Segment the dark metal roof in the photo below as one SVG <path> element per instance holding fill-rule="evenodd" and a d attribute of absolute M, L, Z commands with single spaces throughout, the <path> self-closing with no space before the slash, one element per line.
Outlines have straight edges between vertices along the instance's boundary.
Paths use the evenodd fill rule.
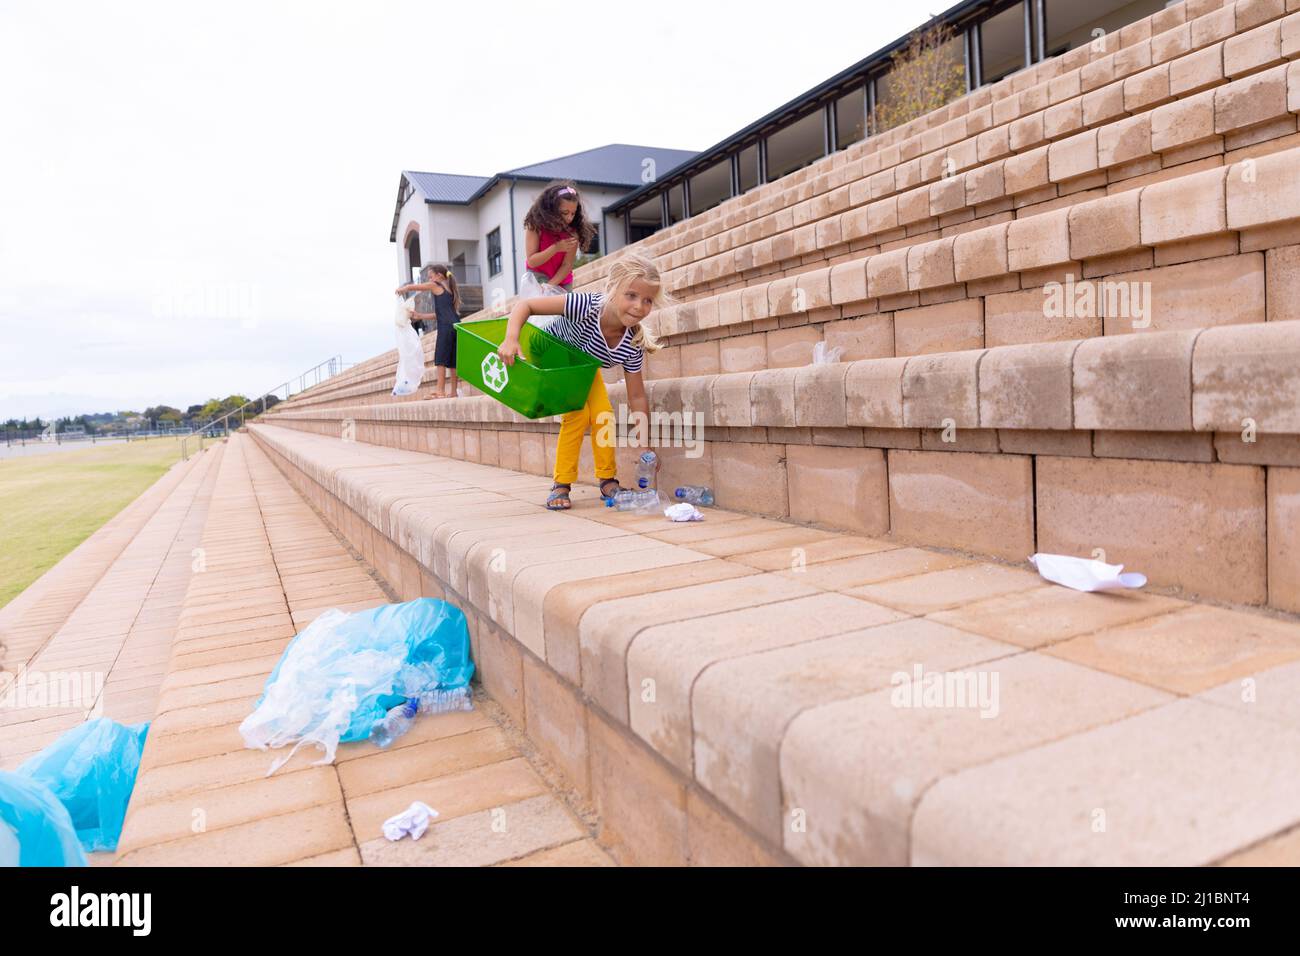
<path fill-rule="evenodd" d="M 745 127 L 674 167 L 660 173 L 657 179 L 640 187 L 617 200 L 605 209 L 607 214 L 615 214 L 642 202 L 648 193 L 669 187 L 671 179 L 676 180 L 712 165 L 742 143 L 806 110 L 812 104 L 827 97 L 852 80 L 864 79 L 870 73 L 882 71 L 894 53 L 903 48 L 914 33 L 942 23 L 958 26 L 975 15 L 1007 4 L 1007 0 L 963 0 L 818 85 L 794 98 Z"/>
<path fill-rule="evenodd" d="M 402 171 L 404 175 L 424 197 L 427 202 L 442 203 L 467 203 L 489 181 L 490 177 L 411 171 Z"/>
<path fill-rule="evenodd" d="M 697 154 L 691 151 L 624 144 L 611 144 L 499 173 L 489 177 L 413 171 L 403 171 L 390 233 L 390 242 L 396 242 L 396 232 L 407 183 L 421 194 L 427 203 L 469 205 L 504 180 L 534 180 L 571 179 L 582 185 L 606 186 L 621 189 L 641 186 L 645 159 L 652 159 L 657 170 L 678 166 Z"/>
<path fill-rule="evenodd" d="M 621 144 L 611 144 L 605 146 L 514 169 L 498 174 L 501 178 L 550 179 L 568 178 L 583 183 L 630 187 L 639 187 L 643 182 L 644 161 L 652 159 L 657 170 L 672 168 L 696 156 L 694 151 Z"/>

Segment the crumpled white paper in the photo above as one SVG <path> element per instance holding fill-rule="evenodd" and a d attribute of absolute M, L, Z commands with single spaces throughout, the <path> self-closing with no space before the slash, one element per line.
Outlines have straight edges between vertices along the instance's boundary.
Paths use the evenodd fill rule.
<path fill-rule="evenodd" d="M 672 521 L 679 522 L 704 520 L 704 515 L 692 504 L 688 502 L 682 502 L 671 506 L 665 509 L 664 515 Z"/>
<path fill-rule="evenodd" d="M 1063 555 L 1037 553 L 1028 558 L 1046 580 L 1080 591 L 1089 592 L 1138 588 L 1142 587 L 1148 582 L 1146 576 L 1137 572 L 1121 573 L 1124 566 L 1107 564 L 1099 560 Z"/>
<path fill-rule="evenodd" d="M 383 824 L 384 835 L 391 841 L 398 841 L 408 834 L 415 840 L 419 839 L 426 831 L 432 819 L 438 817 L 438 812 L 419 801 L 414 801 L 407 810 L 388 819 Z"/>

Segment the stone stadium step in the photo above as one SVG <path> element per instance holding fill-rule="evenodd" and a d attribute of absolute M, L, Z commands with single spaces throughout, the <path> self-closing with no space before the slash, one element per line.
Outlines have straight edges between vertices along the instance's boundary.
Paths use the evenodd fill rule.
<path fill-rule="evenodd" d="M 660 440 L 663 485 L 709 484 L 723 507 L 870 535 L 889 534 L 912 543 L 970 550 L 1017 562 L 1036 550 L 1088 555 L 1096 549 L 1147 574 L 1155 584 L 1214 599 L 1300 610 L 1300 322 L 1268 322 L 1191 331 L 1159 332 L 648 382 L 650 408 L 694 429 L 675 448 Z M 308 432 L 549 475 L 554 459 L 557 421 L 529 422 L 490 398 L 476 398 L 279 412 L 266 421 Z M 624 476 L 633 473 L 635 453 L 622 447 L 618 464 Z M 591 474 L 590 450 L 584 445 L 580 473 Z M 624 386 L 608 389 L 616 408 L 623 404 Z"/>
<path fill-rule="evenodd" d="M 1300 820 L 1290 795 L 1300 780 L 1300 738 L 1292 713 L 1300 680 L 1300 631 L 1294 617 L 1183 600 L 1164 591 L 1089 596 L 1048 584 L 1031 571 L 952 550 L 911 547 L 889 537 L 835 532 L 713 508 L 699 524 L 678 525 L 603 509 L 593 490 L 575 485 L 571 514 L 549 513 L 541 505 L 549 479 L 507 468 L 256 423 L 250 434 L 271 460 L 403 598 L 442 596 L 466 610 L 482 684 L 598 812 L 600 841 L 623 863 L 985 864 L 1168 865 L 1298 861 L 1289 832 Z"/>
<path fill-rule="evenodd" d="M 207 566 L 191 580 L 116 860 L 116 865 L 610 865 L 612 861 L 524 754 L 526 747 L 486 696 L 476 694 L 476 711 L 422 718 L 387 751 L 367 742 L 341 745 L 334 765 L 312 766 L 319 753 L 305 749 L 271 777 L 265 776 L 275 754 L 247 749 L 238 731 L 291 637 L 327 608 L 358 609 L 389 601 L 379 583 L 319 519 L 245 434 L 234 434 L 227 447 L 201 540 Z M 380 832 L 383 820 L 406 809 L 413 800 L 423 800 L 441 814 L 419 842 L 389 843 Z"/>

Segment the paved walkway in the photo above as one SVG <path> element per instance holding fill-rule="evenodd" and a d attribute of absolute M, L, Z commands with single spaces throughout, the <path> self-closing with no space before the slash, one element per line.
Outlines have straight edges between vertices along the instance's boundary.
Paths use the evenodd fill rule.
<path fill-rule="evenodd" d="M 173 652 L 118 854 L 121 865 L 275 865 L 280 864 L 379 865 L 611 864 L 574 811 L 559 798 L 526 756 L 527 746 L 488 699 L 480 697 L 475 711 L 424 717 L 386 752 L 367 742 L 341 745 L 334 765 L 311 766 L 319 752 L 305 748 L 271 778 L 265 774 L 276 754 L 246 749 L 237 726 L 252 709 L 268 674 L 294 634 L 327 608 L 358 609 L 389 601 L 389 597 L 245 435 L 234 435 L 227 447 L 202 542 L 207 571 L 194 577 L 186 596 Z M 420 799 L 441 813 L 422 840 L 391 843 L 382 836 L 380 823 Z"/>

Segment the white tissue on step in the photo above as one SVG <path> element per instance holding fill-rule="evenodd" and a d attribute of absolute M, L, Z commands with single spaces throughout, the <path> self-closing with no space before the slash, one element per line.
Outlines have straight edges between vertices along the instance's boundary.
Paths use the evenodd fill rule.
<path fill-rule="evenodd" d="M 704 520 L 704 515 L 692 504 L 688 502 L 681 502 L 665 509 L 664 515 L 674 522 L 695 521 Z"/>
<path fill-rule="evenodd" d="M 438 817 L 438 812 L 419 801 L 415 801 L 405 811 L 390 818 L 384 822 L 382 828 L 385 836 L 391 841 L 396 841 L 408 834 L 417 841 L 426 831 L 431 819 Z"/>
<path fill-rule="evenodd" d="M 1077 590 L 1087 592 L 1139 588 L 1147 583 L 1146 576 L 1137 572 L 1122 573 L 1124 565 L 1110 565 L 1098 560 L 1064 555 L 1036 553 L 1028 559 L 1046 580 Z"/>

